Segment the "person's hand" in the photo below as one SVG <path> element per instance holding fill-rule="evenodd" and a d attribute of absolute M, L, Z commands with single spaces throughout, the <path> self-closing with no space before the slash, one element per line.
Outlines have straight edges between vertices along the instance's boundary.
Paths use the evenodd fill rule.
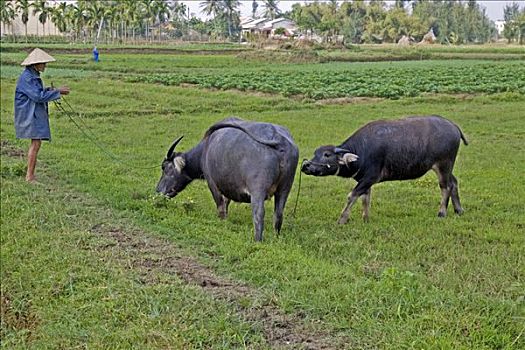
<path fill-rule="evenodd" d="M 62 95 L 67 95 L 71 92 L 70 91 L 69 87 L 65 86 L 62 86 L 57 89 L 60 93 Z"/>

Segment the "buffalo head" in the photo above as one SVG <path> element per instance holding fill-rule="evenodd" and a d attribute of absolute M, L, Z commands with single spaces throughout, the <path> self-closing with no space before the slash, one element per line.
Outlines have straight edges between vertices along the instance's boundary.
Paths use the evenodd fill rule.
<path fill-rule="evenodd" d="M 157 185 L 156 191 L 170 198 L 175 197 L 180 192 L 193 180 L 185 171 L 186 160 L 184 154 L 179 152 L 175 152 L 175 148 L 183 137 L 182 135 L 181 137 L 174 141 L 174 142 L 169 149 L 165 158 L 162 163 L 162 175 Z"/>
<path fill-rule="evenodd" d="M 314 156 L 310 161 L 306 160 L 302 163 L 301 171 L 308 175 L 321 176 L 338 175 L 341 166 L 346 166 L 358 159 L 358 156 L 345 149 L 333 146 L 321 146 L 315 151 Z"/>

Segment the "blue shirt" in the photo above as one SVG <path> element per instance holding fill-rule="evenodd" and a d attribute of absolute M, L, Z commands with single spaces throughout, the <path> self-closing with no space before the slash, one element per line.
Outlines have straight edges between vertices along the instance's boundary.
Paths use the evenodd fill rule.
<path fill-rule="evenodd" d="M 14 121 L 17 138 L 38 139 L 51 140 L 49 123 L 48 106 L 48 102 L 59 99 L 60 97 L 60 92 L 54 89 L 44 88 L 39 72 L 31 67 L 27 67 L 22 73 L 17 81 L 14 104 Z"/>

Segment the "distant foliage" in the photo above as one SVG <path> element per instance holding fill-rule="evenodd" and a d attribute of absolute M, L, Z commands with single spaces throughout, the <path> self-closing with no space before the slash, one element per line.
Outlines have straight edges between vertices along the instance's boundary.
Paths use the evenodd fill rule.
<path fill-rule="evenodd" d="M 507 39 L 509 43 L 516 41 L 522 44 L 525 42 L 525 6 L 520 10 L 518 3 L 514 3 L 505 6 L 504 11 L 504 19 L 506 23 L 504 29 L 503 35 Z"/>
<path fill-rule="evenodd" d="M 303 5 L 294 5 L 290 15 L 305 32 L 318 34 L 326 41 L 330 41 L 339 36 L 344 36 L 345 41 L 355 43 L 396 43 L 403 35 L 418 41 L 432 28 L 440 43 L 451 43 L 455 44 L 472 43 L 486 43 L 494 37 L 496 33 L 494 25 L 488 18 L 485 10 L 475 0 L 463 1 L 435 1 L 419 0 L 412 2 L 412 11 L 407 10 L 407 1 L 397 1 L 393 7 L 388 8 L 385 1 L 360 1 L 344 2 L 340 6 L 335 2 L 315 2 Z"/>
<path fill-rule="evenodd" d="M 52 21 L 60 32 L 68 36 L 70 40 L 85 42 L 98 40 L 108 43 L 128 43 L 140 40 L 159 41 L 167 39 L 193 40 L 238 40 L 241 32 L 240 19 L 240 0 L 207 0 L 199 2 L 200 13 L 191 13 L 184 2 L 168 0 L 84 0 L 56 2 L 58 6 L 52 6 L 50 0 L 40 0 L 32 2 L 25 0 L 0 1 L 0 11 L 3 33 L 12 24 L 17 15 L 21 16 L 27 34 L 27 24 L 29 12 L 38 17 L 40 34 L 52 34 L 45 32 L 45 23 Z M 397 43 L 401 37 L 406 36 L 418 41 L 432 28 L 440 43 L 449 44 L 486 43 L 497 36 L 494 23 L 489 20 L 484 7 L 473 0 L 458 1 L 454 0 L 398 0 L 388 6 L 386 1 L 379 0 L 329 1 L 316 1 L 294 4 L 291 11 L 283 14 L 279 8 L 279 1 L 261 0 L 261 6 L 254 0 L 251 5 L 254 17 L 260 15 L 271 19 L 281 16 L 294 20 L 300 29 L 300 36 L 318 41 L 341 43 L 348 45 L 354 43 Z M 522 43 L 525 39 L 525 8 L 521 10 L 518 2 L 505 7 L 505 17 L 507 24 L 504 35 L 510 42 L 515 41 Z M 206 15 L 206 20 L 201 19 L 199 15 Z"/>

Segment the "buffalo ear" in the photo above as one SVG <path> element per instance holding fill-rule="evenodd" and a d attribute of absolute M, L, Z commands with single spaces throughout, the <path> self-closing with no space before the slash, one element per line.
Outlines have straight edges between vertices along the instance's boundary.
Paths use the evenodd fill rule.
<path fill-rule="evenodd" d="M 347 165 L 352 162 L 353 162 L 359 159 L 358 155 L 349 152 L 344 154 L 343 154 L 341 158 L 339 160 L 339 164 L 343 165 Z"/>
<path fill-rule="evenodd" d="M 176 169 L 178 173 L 181 173 L 183 168 L 185 167 L 185 160 L 183 156 L 176 156 L 173 161 Z"/>
<path fill-rule="evenodd" d="M 168 160 L 172 160 L 173 158 L 173 153 L 177 145 L 181 140 L 184 136 L 185 135 L 183 135 L 176 140 L 175 140 L 169 149 L 166 157 Z"/>

